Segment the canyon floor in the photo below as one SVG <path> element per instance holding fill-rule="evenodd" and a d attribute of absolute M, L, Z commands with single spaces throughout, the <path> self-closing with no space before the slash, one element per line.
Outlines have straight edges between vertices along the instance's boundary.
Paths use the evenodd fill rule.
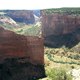
<path fill-rule="evenodd" d="M 51 48 L 45 47 L 45 57 L 44 55 L 45 62 L 45 66 L 46 76 L 48 77 L 41 79 L 39 80 L 74 80 L 72 79 L 76 80 L 80 80 L 80 70 L 79 72 L 80 68 L 80 53 L 78 53 L 74 51 L 63 46 L 62 48 Z M 76 75 L 78 78 L 75 78 L 75 73 Z"/>

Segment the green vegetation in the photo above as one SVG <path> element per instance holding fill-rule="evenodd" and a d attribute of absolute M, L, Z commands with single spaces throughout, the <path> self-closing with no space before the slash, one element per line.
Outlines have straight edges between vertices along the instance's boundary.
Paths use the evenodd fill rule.
<path fill-rule="evenodd" d="M 67 74 L 65 69 L 59 68 L 52 68 L 54 69 L 47 70 L 46 75 L 47 73 L 48 79 L 49 80 L 72 80 L 72 76 L 69 74 Z"/>
<path fill-rule="evenodd" d="M 0 23 L 0 27 L 1 26 L 6 29 L 9 30 L 10 30 L 16 33 L 17 34 L 19 34 L 27 36 L 41 36 L 41 23 L 38 23 L 30 25 L 26 25 L 23 23 L 19 24 L 21 23 L 18 24 L 21 26 L 17 27 L 16 27 L 13 25 L 5 23 L 3 24 L 4 23 Z"/>
<path fill-rule="evenodd" d="M 30 36 L 40 36 L 41 32 L 41 24 L 39 22 L 38 24 L 30 25 L 26 25 L 21 28 L 16 29 L 16 28 L 12 31 L 16 32 L 18 34 Z"/>
<path fill-rule="evenodd" d="M 60 47 L 62 48 L 51 48 L 45 47 L 45 57 L 44 55 L 45 61 L 45 68 L 47 77 L 39 80 L 72 80 L 72 78 L 71 74 L 68 74 L 68 73 L 72 68 L 72 66 L 76 68 L 80 68 L 80 58 L 79 53 L 77 53 L 69 49 L 64 46 Z"/>
<path fill-rule="evenodd" d="M 6 23 L 5 24 L 1 23 L 0 23 L 0 27 L 1 26 L 6 29 L 11 30 L 15 29 L 13 28 L 15 27 L 11 25 Z"/>
<path fill-rule="evenodd" d="M 80 60 L 80 55 L 79 54 L 76 54 L 68 56 L 68 58 L 79 60 Z"/>
<path fill-rule="evenodd" d="M 75 46 L 69 51 L 75 52 L 80 54 L 80 43 L 77 43 L 79 44 Z"/>
<path fill-rule="evenodd" d="M 72 14 L 76 15 L 80 15 L 80 8 L 54 8 L 50 9 L 46 9 L 44 10 L 46 14 L 58 13 L 65 14 L 71 14 L 72 16 Z"/>

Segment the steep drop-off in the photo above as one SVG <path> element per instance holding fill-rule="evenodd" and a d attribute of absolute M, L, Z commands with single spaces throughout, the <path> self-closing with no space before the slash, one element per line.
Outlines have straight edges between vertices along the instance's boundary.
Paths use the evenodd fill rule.
<path fill-rule="evenodd" d="M 0 27 L 0 80 L 37 80 L 39 78 L 45 77 L 44 62 L 44 50 L 43 39 L 35 36 L 26 36 L 18 34 L 15 33 L 9 30 L 3 29 L 5 28 Z"/>
<path fill-rule="evenodd" d="M 79 16 L 75 15 L 63 14 L 56 13 L 50 14 L 45 14 L 45 11 L 42 11 L 42 30 L 45 41 L 45 44 L 48 45 L 55 47 L 61 47 L 59 46 L 65 45 L 69 47 L 71 47 L 78 43 L 80 40 L 80 16 L 78 15 Z"/>
<path fill-rule="evenodd" d="M 35 64 L 44 64 L 44 52 L 43 39 L 35 36 L 25 36 L 18 34 L 15 33 L 11 31 L 5 29 L 1 27 L 0 28 L 0 63 L 2 59 L 3 60 L 7 58 L 17 58 L 15 57 L 20 58 L 24 57 L 29 59 L 27 61 L 32 63 Z"/>
<path fill-rule="evenodd" d="M 22 22 L 28 24 L 33 24 L 35 21 L 34 14 L 33 16 L 33 11 L 27 10 L 6 10 L 5 13 L 6 11 L 6 15 L 10 17 L 17 22 Z"/>

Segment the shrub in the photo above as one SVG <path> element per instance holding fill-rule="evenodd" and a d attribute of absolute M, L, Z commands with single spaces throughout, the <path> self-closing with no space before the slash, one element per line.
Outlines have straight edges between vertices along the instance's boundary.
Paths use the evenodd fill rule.
<path fill-rule="evenodd" d="M 67 57 L 69 58 L 79 60 L 80 60 L 80 55 L 78 54 L 74 54 L 76 55 L 71 55 Z"/>
<path fill-rule="evenodd" d="M 66 74 L 66 70 L 62 69 L 57 68 L 59 69 L 55 68 L 53 69 L 51 69 L 46 72 L 46 73 L 49 79 L 50 77 L 50 80 L 72 80 L 72 78 L 70 74 Z"/>

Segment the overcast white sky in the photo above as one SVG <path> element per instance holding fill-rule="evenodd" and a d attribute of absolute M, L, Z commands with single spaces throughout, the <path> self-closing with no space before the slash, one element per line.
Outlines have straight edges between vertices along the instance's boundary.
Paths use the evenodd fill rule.
<path fill-rule="evenodd" d="M 80 7 L 80 0 L 0 0 L 0 9 L 24 9 L 28 10 L 37 9 L 42 9 L 51 8 L 55 8 L 68 7 Z"/>

